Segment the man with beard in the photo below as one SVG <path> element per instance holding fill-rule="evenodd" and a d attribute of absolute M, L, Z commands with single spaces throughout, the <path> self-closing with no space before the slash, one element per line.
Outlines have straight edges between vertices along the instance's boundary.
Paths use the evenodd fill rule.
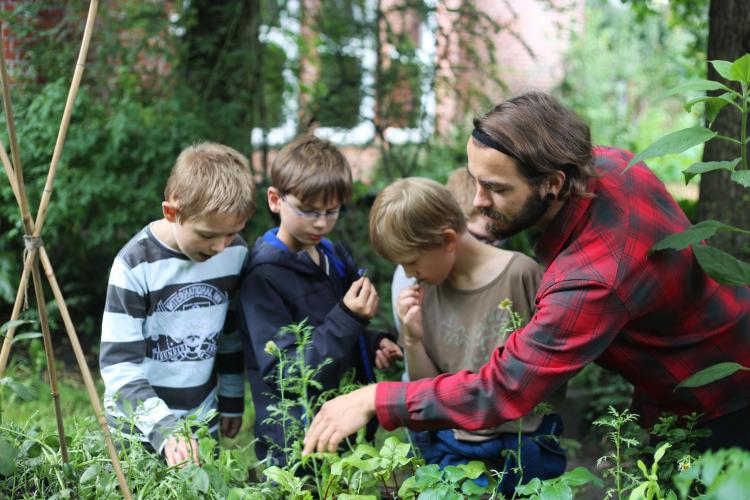
<path fill-rule="evenodd" d="M 750 368 L 750 290 L 717 284 L 700 268 L 690 249 L 649 253 L 656 242 L 691 225 L 664 186 L 642 162 L 626 170 L 631 153 L 611 147 L 592 147 L 588 127 L 571 111 L 546 94 L 534 92 L 503 102 L 474 122 L 475 128 L 467 144 L 468 170 L 478 188 L 473 204 L 482 211 L 492 234 L 500 239 L 532 226 L 543 230 L 534 250 L 546 269 L 536 296 L 536 312 L 529 324 L 513 333 L 476 374 L 466 371 L 408 383 L 387 382 L 371 385 L 325 403 L 306 435 L 304 452 L 335 450 L 338 442 L 376 414 L 382 426 L 391 430 L 403 425 L 416 430 L 448 428 L 485 429 L 523 416 L 589 363 L 595 362 L 622 375 L 634 385 L 633 406 L 643 426 L 653 425 L 663 411 L 684 415 L 694 412 L 702 414 L 699 426 L 711 430 L 713 435 L 698 442 L 698 450 L 737 446 L 750 450 L 750 434 L 745 431 L 750 414 L 750 372 L 744 370 L 700 388 L 675 388 L 680 382 L 696 372 L 721 362 L 735 362 Z"/>

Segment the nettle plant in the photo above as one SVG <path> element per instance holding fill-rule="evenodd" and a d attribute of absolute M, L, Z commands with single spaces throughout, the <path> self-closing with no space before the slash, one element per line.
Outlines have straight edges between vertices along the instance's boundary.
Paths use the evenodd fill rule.
<path fill-rule="evenodd" d="M 696 126 L 674 132 L 662 137 L 632 158 L 628 164 L 627 168 L 642 160 L 669 154 L 682 153 L 691 148 L 711 140 L 723 140 L 737 145 L 739 156 L 731 160 L 725 161 L 697 162 L 683 171 L 687 183 L 697 175 L 720 170 L 731 172 L 731 180 L 744 187 L 750 188 L 750 160 L 748 156 L 748 114 L 750 110 L 750 52 L 732 62 L 720 60 L 710 61 L 718 74 L 726 80 L 737 84 L 739 91 L 718 81 L 708 80 L 697 80 L 685 83 L 669 91 L 667 95 L 691 92 L 722 91 L 718 96 L 702 96 L 688 101 L 684 107 L 689 113 L 695 105 L 703 104 L 708 127 Z M 735 286 L 750 285 L 750 263 L 744 262 L 717 248 L 700 244 L 720 231 L 727 231 L 750 235 L 750 230 L 736 227 L 714 220 L 705 220 L 682 232 L 671 235 L 659 242 L 652 248 L 653 252 L 671 249 L 681 250 L 690 246 L 696 259 L 706 273 L 719 283 Z M 677 387 L 699 387 L 728 376 L 739 370 L 750 370 L 750 368 L 736 363 L 727 362 L 717 364 L 693 375 L 680 383 Z M 740 125 L 740 138 L 723 136 L 710 128 L 720 111 L 729 106 L 739 111 Z"/>

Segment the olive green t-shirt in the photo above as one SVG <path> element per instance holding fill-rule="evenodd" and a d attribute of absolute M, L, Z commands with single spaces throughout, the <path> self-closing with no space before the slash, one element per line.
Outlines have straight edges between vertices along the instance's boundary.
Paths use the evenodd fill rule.
<path fill-rule="evenodd" d="M 509 313 L 497 306 L 505 299 L 512 301 L 512 310 L 521 315 L 523 325 L 529 321 L 534 311 L 536 293 L 543 273 L 539 265 L 533 259 L 514 251 L 506 265 L 491 282 L 479 288 L 471 290 L 458 289 L 445 282 L 439 285 L 423 284 L 424 294 L 422 305 L 423 343 L 425 350 L 435 366 L 442 373 L 455 373 L 465 369 L 476 372 L 489 360 L 495 348 L 503 344 L 513 330 Z M 473 441 L 485 440 L 502 432 L 518 432 L 518 421 L 506 423 L 498 427 L 474 432 L 455 430 L 456 438 Z M 535 431 L 542 419 L 542 415 L 530 414 L 522 419 L 522 432 Z"/>

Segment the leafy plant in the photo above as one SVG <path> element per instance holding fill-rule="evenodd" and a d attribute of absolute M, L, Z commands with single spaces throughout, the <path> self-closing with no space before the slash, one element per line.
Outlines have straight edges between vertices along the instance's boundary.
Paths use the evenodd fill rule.
<path fill-rule="evenodd" d="M 533 500 L 558 499 L 570 499 L 574 498 L 574 490 L 579 487 L 591 483 L 599 487 L 603 486 L 603 481 L 584 467 L 578 467 L 556 478 L 543 481 L 537 478 L 532 479 L 528 484 L 516 486 L 515 494 L 524 495 Z"/>
<path fill-rule="evenodd" d="M 676 475 L 673 479 L 681 499 L 692 498 L 696 496 L 708 500 L 715 500 L 735 498 L 744 498 L 750 490 L 750 453 L 744 450 L 732 449 L 722 449 L 715 451 L 709 451 L 705 453 L 685 470 Z"/>
<path fill-rule="evenodd" d="M 721 140 L 736 144 L 739 150 L 739 156 L 731 161 L 709 162 L 696 162 L 684 171 L 686 183 L 696 175 L 719 170 L 730 170 L 732 180 L 745 187 L 750 187 L 750 173 L 748 159 L 748 135 L 747 124 L 750 107 L 750 54 L 746 54 L 733 62 L 717 60 L 710 63 L 724 79 L 739 85 L 739 91 L 720 82 L 709 80 L 697 80 L 683 84 L 673 89 L 668 93 L 715 91 L 721 91 L 720 96 L 701 96 L 688 101 L 684 108 L 689 111 L 698 104 L 703 105 L 708 127 L 696 126 L 671 133 L 659 139 L 631 159 L 627 167 L 645 159 L 682 152 L 710 140 Z M 732 285 L 750 285 L 750 265 L 719 249 L 699 244 L 704 240 L 711 237 L 719 231 L 727 231 L 750 234 L 748 230 L 735 227 L 713 220 L 703 221 L 680 233 L 669 236 L 655 245 L 653 251 L 669 249 L 679 250 L 691 246 L 694 254 L 699 263 L 710 276 L 720 283 Z M 740 128 L 740 138 L 721 136 L 709 128 L 720 111 L 728 106 L 739 112 Z"/>
<path fill-rule="evenodd" d="M 626 409 L 621 412 L 610 406 L 609 411 L 610 416 L 598 418 L 593 425 L 610 429 L 606 437 L 615 450 L 601 457 L 597 462 L 598 466 L 608 465 L 603 475 L 613 477 L 614 487 L 607 490 L 607 495 L 615 495 L 619 500 L 626 491 L 630 489 L 635 477 L 624 468 L 624 451 L 628 448 L 633 448 L 639 445 L 639 440 L 632 436 L 632 425 L 637 421 L 638 415 L 633 413 Z"/>

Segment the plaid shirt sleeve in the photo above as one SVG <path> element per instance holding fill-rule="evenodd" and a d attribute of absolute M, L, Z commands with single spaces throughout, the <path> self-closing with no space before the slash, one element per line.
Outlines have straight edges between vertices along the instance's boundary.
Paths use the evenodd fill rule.
<path fill-rule="evenodd" d="M 607 285 L 593 281 L 570 280 L 557 283 L 540 295 L 536 313 L 531 322 L 511 335 L 504 346 L 497 349 L 490 361 L 477 374 L 466 371 L 408 383 L 385 382 L 378 384 L 376 399 L 377 416 L 382 426 L 390 430 L 404 425 L 416 430 L 449 427 L 475 430 L 495 426 L 507 421 L 514 420 L 529 412 L 584 366 L 593 361 L 604 351 L 628 319 L 627 310 L 615 292 Z"/>

